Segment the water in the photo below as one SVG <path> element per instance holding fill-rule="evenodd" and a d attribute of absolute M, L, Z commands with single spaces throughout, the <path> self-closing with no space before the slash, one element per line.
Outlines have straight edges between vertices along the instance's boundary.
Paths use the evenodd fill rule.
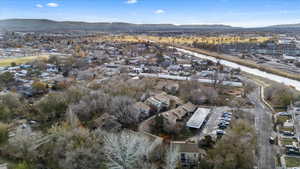
<path fill-rule="evenodd" d="M 238 68 L 242 69 L 241 70 L 250 74 L 265 78 L 280 83 L 284 84 L 288 86 L 294 87 L 296 90 L 300 91 L 300 81 L 295 80 L 291 79 L 281 76 L 270 73 L 265 72 L 258 69 L 252 68 L 246 66 L 240 65 L 236 63 L 224 60 L 217 59 L 213 57 L 197 53 L 190 51 L 184 49 L 176 48 L 178 51 L 186 53 L 200 58 L 209 60 L 214 62 L 218 62 L 218 61 L 222 64 L 229 67 L 237 69 Z"/>

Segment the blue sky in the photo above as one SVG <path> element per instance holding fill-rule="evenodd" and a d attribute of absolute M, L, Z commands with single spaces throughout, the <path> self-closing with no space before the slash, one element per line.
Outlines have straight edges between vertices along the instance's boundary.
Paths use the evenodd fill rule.
<path fill-rule="evenodd" d="M 161 23 L 184 24 L 226 24 L 236 26 L 252 27 L 279 24 L 300 23 L 300 0 L 0 0 L 0 19 L 15 18 L 39 18 L 63 21 L 68 20 L 94 22 L 114 22 L 149 23 Z"/>

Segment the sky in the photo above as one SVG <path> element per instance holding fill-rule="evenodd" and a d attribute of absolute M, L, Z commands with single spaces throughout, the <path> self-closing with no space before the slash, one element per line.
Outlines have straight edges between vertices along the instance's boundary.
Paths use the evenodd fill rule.
<path fill-rule="evenodd" d="M 222 24 L 234 26 L 251 27 L 257 27 L 280 24 L 287 24 L 300 23 L 300 0 L 0 0 L 0 19 L 18 18 L 35 19 L 48 19 L 60 21 L 75 21 L 98 22 L 125 22 L 143 24 L 158 24 L 162 23 L 175 24 Z"/>

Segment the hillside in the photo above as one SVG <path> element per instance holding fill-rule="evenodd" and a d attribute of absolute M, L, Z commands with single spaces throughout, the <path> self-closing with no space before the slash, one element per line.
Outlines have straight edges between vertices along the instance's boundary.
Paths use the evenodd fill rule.
<path fill-rule="evenodd" d="M 0 20 L 0 30 L 19 31 L 151 31 L 166 30 L 170 31 L 175 30 L 183 30 L 206 29 L 229 29 L 234 27 L 223 25 L 179 25 L 179 26 L 171 24 L 136 24 L 117 22 L 110 23 L 106 22 L 93 23 L 81 22 L 70 22 L 72 21 L 59 22 L 50 20 L 40 19 L 9 19 L 7 20 Z"/>

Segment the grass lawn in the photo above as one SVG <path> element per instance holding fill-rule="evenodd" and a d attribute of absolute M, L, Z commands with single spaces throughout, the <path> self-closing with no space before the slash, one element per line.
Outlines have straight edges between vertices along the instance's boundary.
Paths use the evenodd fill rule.
<path fill-rule="evenodd" d="M 280 127 L 279 130 L 281 131 L 285 131 L 294 132 L 294 129 L 289 127 Z"/>
<path fill-rule="evenodd" d="M 289 116 L 277 116 L 277 123 L 283 123 L 287 121 L 287 120 L 291 120 L 292 118 Z"/>
<path fill-rule="evenodd" d="M 282 140 L 281 138 L 281 143 L 284 145 L 292 145 L 295 140 L 290 138 L 283 138 Z"/>
<path fill-rule="evenodd" d="M 291 157 L 287 157 L 285 158 L 286 162 L 286 166 L 289 167 L 300 167 L 300 158 Z"/>
<path fill-rule="evenodd" d="M 49 56 L 47 55 L 42 55 L 38 56 L 30 56 L 26 57 L 12 58 L 0 59 L 0 66 L 7 66 L 11 65 L 11 63 L 15 62 L 17 65 L 32 61 L 38 59 L 48 59 Z"/>

